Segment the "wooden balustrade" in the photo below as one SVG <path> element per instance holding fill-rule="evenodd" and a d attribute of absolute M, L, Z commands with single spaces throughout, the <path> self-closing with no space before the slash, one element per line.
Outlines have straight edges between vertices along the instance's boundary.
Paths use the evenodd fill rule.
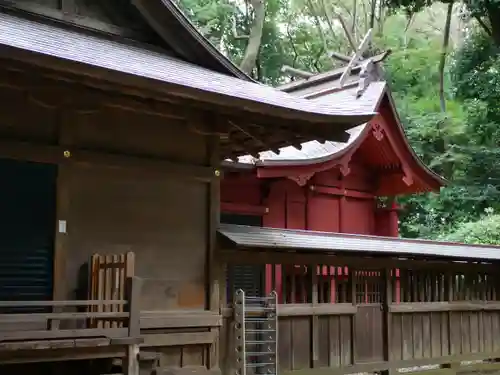
<path fill-rule="evenodd" d="M 462 361 L 495 360 L 500 357 L 500 280 L 491 266 L 474 264 L 469 272 L 466 265 L 446 265 L 420 268 L 413 264 L 396 269 L 365 269 L 343 266 L 273 266 L 272 288 L 278 290 L 282 298 L 278 307 L 279 373 L 287 374 L 325 375 L 333 370 L 338 373 L 376 372 L 430 365 L 439 366 L 437 372 L 445 372 Z M 234 341 L 232 334 L 232 310 L 230 305 L 223 310 L 222 358 L 231 358 Z M 234 360 L 230 359 L 221 363 L 224 373 L 231 373 Z"/>
<path fill-rule="evenodd" d="M 121 300 L 25 301 L 0 301 L 0 309 L 16 309 L 18 313 L 0 313 L 0 350 L 45 349 L 111 345 L 128 345 L 140 342 L 140 312 L 139 299 L 141 288 L 141 280 L 135 277 L 127 279 L 127 289 L 126 298 Z M 46 308 L 52 310 L 51 312 L 22 312 L 27 308 Z M 95 320 L 117 323 L 98 327 L 88 323 Z M 106 311 L 105 306 L 119 306 L 123 307 L 122 311 Z M 88 307 L 98 307 L 97 311 Z"/>

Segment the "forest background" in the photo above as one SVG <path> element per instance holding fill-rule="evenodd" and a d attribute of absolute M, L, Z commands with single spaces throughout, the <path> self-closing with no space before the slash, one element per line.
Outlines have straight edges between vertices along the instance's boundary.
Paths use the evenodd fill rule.
<path fill-rule="evenodd" d="M 350 57 L 369 28 L 373 29 L 373 40 L 368 53 L 374 54 L 390 49 L 392 53 L 384 64 L 384 69 L 411 145 L 427 165 L 451 182 L 438 193 L 398 198 L 404 208 L 399 222 L 402 237 L 430 238 L 475 243 L 500 243 L 500 60 L 500 0 L 433 1 L 429 0 L 178 0 L 181 8 L 208 39 L 243 70 L 261 82 L 272 85 L 284 83 L 291 78 L 281 71 L 286 66 L 309 72 L 322 72 L 344 64 L 330 57 L 332 52 Z"/>

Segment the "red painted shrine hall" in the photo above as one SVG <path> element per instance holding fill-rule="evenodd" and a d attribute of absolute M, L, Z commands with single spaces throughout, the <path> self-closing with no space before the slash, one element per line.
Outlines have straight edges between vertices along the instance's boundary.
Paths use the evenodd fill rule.
<path fill-rule="evenodd" d="M 375 63 L 375 68 L 370 74 L 371 82 L 366 84 L 366 72 L 359 74 L 360 67 L 354 70 L 347 84 L 340 88 L 338 82 L 343 70 L 328 72 L 282 86 L 282 90 L 301 97 L 334 104 L 338 107 L 362 109 L 379 113 L 372 121 L 349 130 L 350 138 L 344 143 L 323 140 L 313 141 L 255 155 L 248 155 L 225 163 L 225 170 L 221 188 L 221 222 L 225 223 L 283 228 L 395 237 L 399 236 L 398 223 L 398 208 L 393 198 L 398 196 L 439 190 L 444 183 L 443 179 L 424 165 L 409 145 L 399 118 L 387 83 L 378 79 L 380 68 Z M 233 290 L 241 288 L 252 295 L 270 291 L 273 284 L 282 302 L 293 303 L 308 302 L 309 296 L 301 291 L 307 289 L 303 280 L 310 271 L 307 266 L 283 267 L 267 265 L 265 270 L 257 266 L 234 266 L 227 269 L 235 283 L 227 286 Z M 320 302 L 335 302 L 345 290 L 344 279 L 349 270 L 338 267 L 324 266 L 316 269 L 321 279 Z M 389 204 L 382 205 L 380 197 L 388 197 Z M 288 285 L 275 284 L 283 279 Z M 369 302 L 370 295 L 366 293 L 365 302 Z"/>

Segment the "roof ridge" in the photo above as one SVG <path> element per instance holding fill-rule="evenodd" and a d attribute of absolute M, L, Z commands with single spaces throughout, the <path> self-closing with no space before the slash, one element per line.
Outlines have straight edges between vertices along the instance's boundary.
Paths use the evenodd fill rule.
<path fill-rule="evenodd" d="M 208 68 L 217 72 L 239 78 L 246 81 L 256 82 L 244 72 L 214 46 L 198 29 L 173 0 L 131 0 L 132 4 L 137 8 L 145 20 L 156 33 L 169 44 L 176 45 L 171 41 L 172 37 L 184 44 L 188 41 L 198 46 L 190 49 L 201 55 L 206 51 L 204 58 L 210 57 L 212 60 Z M 180 35 L 166 30 L 166 25 L 172 27 L 172 23 L 178 24 L 178 29 L 185 31 L 185 35 Z M 166 18 L 170 22 L 165 22 Z M 203 66 L 207 67 L 207 63 Z"/>

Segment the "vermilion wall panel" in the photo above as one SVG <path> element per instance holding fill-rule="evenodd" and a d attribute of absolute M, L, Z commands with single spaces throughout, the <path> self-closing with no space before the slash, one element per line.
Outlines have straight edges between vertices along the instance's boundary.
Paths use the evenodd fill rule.
<path fill-rule="evenodd" d="M 320 194 L 315 194 L 311 192 L 308 196 L 307 203 L 307 229 L 309 230 L 331 232 L 340 232 L 340 218 L 339 214 L 340 198 L 339 196 Z"/>
<path fill-rule="evenodd" d="M 375 200 L 365 199 L 344 198 L 346 203 L 342 206 L 341 217 L 341 224 L 342 232 L 346 233 L 361 234 L 374 234 L 375 232 L 374 228 L 375 214 Z"/>

